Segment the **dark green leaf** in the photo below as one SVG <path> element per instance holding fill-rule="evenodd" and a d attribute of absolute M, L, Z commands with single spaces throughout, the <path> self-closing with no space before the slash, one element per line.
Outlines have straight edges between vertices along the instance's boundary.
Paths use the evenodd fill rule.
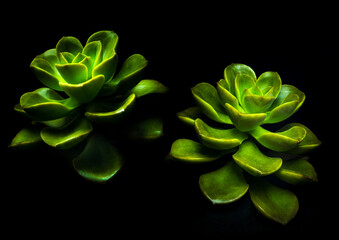
<path fill-rule="evenodd" d="M 241 169 L 233 162 L 229 161 L 225 166 L 215 171 L 201 175 L 199 179 L 199 184 L 202 191 L 207 198 L 214 204 L 225 204 L 233 202 L 241 198 L 247 191 L 249 186 L 246 181 L 244 177 Z"/>
<path fill-rule="evenodd" d="M 89 138 L 85 148 L 83 152 L 77 157 L 73 161 L 73 165 L 75 169 L 79 174 L 85 178 L 93 181 L 102 182 L 109 180 L 111 178 L 119 171 L 123 164 L 123 160 L 122 157 L 117 149 L 109 143 L 106 139 L 99 135 L 94 134 Z"/>
<path fill-rule="evenodd" d="M 40 128 L 34 127 L 27 127 L 29 128 L 24 128 L 18 132 L 14 138 L 9 146 L 10 147 L 16 149 L 24 149 L 36 146 L 42 142 L 40 135 Z"/>

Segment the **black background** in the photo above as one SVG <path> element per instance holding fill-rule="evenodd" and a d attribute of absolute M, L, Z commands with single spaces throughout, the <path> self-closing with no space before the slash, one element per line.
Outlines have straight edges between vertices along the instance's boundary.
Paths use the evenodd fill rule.
<path fill-rule="evenodd" d="M 13 12 L 10 18 L 3 19 L 4 27 L 1 41 L 3 56 L 2 100 L 4 111 L 0 114 L 5 121 L 2 125 L 2 186 L 3 211 L 7 210 L 4 229 L 15 228 L 13 234 L 42 235 L 69 234 L 101 236 L 155 236 L 161 239 L 166 236 L 185 236 L 212 239 L 249 235 L 268 236 L 305 236 L 331 234 L 336 219 L 330 218 L 337 209 L 336 171 L 335 136 L 337 118 L 336 113 L 338 70 L 338 48 L 337 29 L 333 23 L 335 19 L 330 6 L 315 6 L 297 9 L 293 6 L 265 6 L 259 11 L 243 3 L 219 6 L 195 5 L 143 5 L 110 6 L 101 2 L 84 4 L 75 8 L 61 2 L 53 6 L 21 6 L 30 10 L 23 13 Z M 238 201 L 227 206 L 214 206 L 204 198 L 199 189 L 198 180 L 200 174 L 214 170 L 214 165 L 188 165 L 164 160 L 174 139 L 194 137 L 194 132 L 177 120 L 175 113 L 195 104 L 189 89 L 199 82 L 214 83 L 223 77 L 223 68 L 232 63 L 243 63 L 251 66 L 258 75 L 266 71 L 278 71 L 284 83 L 296 86 L 306 94 L 306 101 L 297 113 L 282 123 L 299 122 L 311 128 L 324 144 L 311 154 L 311 161 L 317 170 L 319 183 L 308 186 L 286 186 L 299 197 L 300 208 L 296 217 L 286 227 L 272 222 L 259 215 L 247 195 Z M 153 109 L 165 118 L 164 137 L 153 143 L 132 143 L 123 147 L 127 161 L 120 172 L 105 184 L 90 183 L 76 174 L 68 161 L 47 147 L 27 152 L 15 152 L 8 150 L 7 146 L 18 131 L 28 123 L 12 110 L 22 94 L 42 86 L 29 69 L 29 64 L 35 56 L 53 47 L 62 36 L 75 36 L 84 44 L 91 34 L 100 30 L 114 30 L 119 36 L 118 56 L 120 65 L 130 54 L 139 53 L 149 60 L 144 78 L 157 79 L 170 88 L 170 92 L 163 96 L 147 96 L 138 106 Z"/>

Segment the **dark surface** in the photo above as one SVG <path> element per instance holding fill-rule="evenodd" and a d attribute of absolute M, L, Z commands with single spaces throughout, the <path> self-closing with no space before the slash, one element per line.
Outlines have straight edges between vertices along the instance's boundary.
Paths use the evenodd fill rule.
<path fill-rule="evenodd" d="M 166 11 L 132 12 L 122 7 L 117 14 L 100 13 L 91 17 L 74 18 L 60 15 L 61 8 L 47 14 L 41 9 L 24 14 L 24 20 L 5 27 L 6 37 L 2 37 L 2 46 L 6 54 L 5 73 L 2 100 L 5 110 L 2 114 L 4 120 L 1 150 L 5 151 L 2 157 L 2 188 L 3 208 L 10 211 L 2 217 L 6 219 L 5 229 L 14 228 L 13 234 L 42 235 L 58 234 L 93 235 L 98 239 L 100 235 L 155 236 L 161 239 L 165 236 L 176 236 L 202 237 L 210 239 L 249 235 L 270 236 L 309 236 L 333 232 L 337 207 L 335 167 L 337 159 L 332 147 L 337 122 L 336 111 L 337 94 L 334 86 L 338 81 L 338 42 L 331 26 L 332 18 L 319 20 L 312 14 L 295 19 L 289 14 L 268 14 L 261 19 L 254 19 L 255 14 L 242 18 L 240 13 L 233 15 L 215 13 L 211 18 L 203 8 L 200 12 L 184 9 Z M 194 137 L 194 132 L 177 120 L 175 113 L 193 105 L 190 88 L 202 81 L 213 84 L 223 77 L 223 70 L 227 65 L 238 62 L 251 66 L 258 75 L 266 71 L 278 71 L 284 83 L 296 86 L 306 94 L 306 101 L 300 110 L 292 117 L 282 123 L 299 122 L 311 128 L 324 144 L 311 154 L 311 161 L 317 170 L 319 183 L 307 186 L 287 186 L 298 196 L 300 207 L 297 216 L 286 226 L 282 226 L 259 215 L 247 195 L 237 202 L 223 206 L 214 206 L 204 198 L 199 189 L 198 180 L 200 174 L 216 169 L 214 165 L 190 165 L 164 160 L 173 141 L 179 138 Z M 124 146 L 126 163 L 119 173 L 105 185 L 89 182 L 78 176 L 69 163 L 61 154 L 43 146 L 36 151 L 20 152 L 8 151 L 7 146 L 13 137 L 27 122 L 12 110 L 22 94 L 42 86 L 29 69 L 30 62 L 38 54 L 53 47 L 62 36 L 72 35 L 85 42 L 92 33 L 104 29 L 113 30 L 120 36 L 118 52 L 120 65 L 130 54 L 140 53 L 150 61 L 144 77 L 159 80 L 171 89 L 166 96 L 145 97 L 145 102 L 153 103 L 155 108 L 165 119 L 165 135 L 160 141 L 153 143 L 132 144 Z M 277 21 L 284 16 L 286 21 Z"/>

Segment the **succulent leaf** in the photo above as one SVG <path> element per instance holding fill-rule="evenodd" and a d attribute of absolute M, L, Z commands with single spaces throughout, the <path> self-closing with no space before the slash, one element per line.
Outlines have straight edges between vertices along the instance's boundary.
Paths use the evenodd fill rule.
<path fill-rule="evenodd" d="M 51 88 L 55 90 L 62 90 L 60 86 L 59 85 L 59 81 L 63 81 L 62 77 L 59 74 L 54 64 L 52 65 L 45 59 L 41 57 L 40 58 L 40 55 L 33 60 L 30 66 L 33 72 L 38 79 L 46 86 Z"/>
<path fill-rule="evenodd" d="M 247 172 L 254 176 L 265 176 L 273 173 L 277 171 L 281 167 L 282 163 L 282 158 L 275 158 L 269 157 L 263 154 L 256 145 L 255 143 L 250 140 L 247 140 L 241 144 L 237 152 L 232 156 L 235 162 Z"/>
<path fill-rule="evenodd" d="M 24 149 L 36 146 L 42 142 L 42 140 L 40 136 L 40 128 L 36 127 L 28 127 L 20 130 L 13 139 L 10 145 L 8 146 L 11 148 L 20 149 Z"/>
<path fill-rule="evenodd" d="M 277 97 L 281 90 L 282 82 L 280 77 L 278 73 L 276 72 L 272 72 L 268 71 L 260 75 L 258 79 L 257 80 L 256 85 L 262 90 L 263 94 L 265 94 L 269 93 L 269 95 L 275 99 Z"/>
<path fill-rule="evenodd" d="M 195 126 L 195 121 L 198 117 L 199 118 L 203 117 L 203 113 L 201 111 L 199 107 L 191 107 L 189 108 L 184 110 L 177 113 L 177 116 L 181 121 L 190 126 Z"/>
<path fill-rule="evenodd" d="M 286 130 L 281 132 L 276 132 L 274 133 L 267 130 L 259 126 L 254 130 L 249 133 L 259 142 L 259 143 L 265 147 L 274 151 L 281 152 L 289 151 L 297 147 L 300 142 L 304 139 L 306 135 L 306 131 L 303 127 L 297 126 L 292 126 Z"/>
<path fill-rule="evenodd" d="M 245 90 L 248 89 L 255 87 L 255 79 L 252 77 L 246 74 L 238 73 L 235 79 L 235 95 L 242 106 L 244 105 L 243 100 L 243 95 Z"/>
<path fill-rule="evenodd" d="M 134 105 L 136 98 L 136 94 L 132 93 L 122 102 L 114 106 L 111 105 L 107 106 L 107 104 L 95 104 L 91 106 L 85 114 L 85 116 L 89 119 L 94 122 L 103 123 L 112 123 L 120 120 L 127 116 L 132 109 Z"/>
<path fill-rule="evenodd" d="M 163 122 L 160 118 L 152 117 L 150 118 L 143 119 L 139 121 L 128 126 L 128 128 L 126 132 L 127 137 L 133 139 L 140 139 L 149 140 L 156 139 L 162 136 L 163 136 Z"/>
<path fill-rule="evenodd" d="M 56 148 L 63 149 L 68 149 L 73 147 L 85 139 L 89 135 L 92 130 L 92 123 L 83 117 L 73 121 L 70 125 L 65 128 L 59 129 L 61 128 L 46 127 L 41 130 L 41 137 L 44 142 L 49 145 Z"/>
<path fill-rule="evenodd" d="M 229 92 L 226 80 L 222 79 L 217 83 L 217 88 L 218 94 L 220 98 L 223 103 L 228 103 L 239 110 L 241 108 L 237 99 L 234 95 Z"/>
<path fill-rule="evenodd" d="M 227 82 L 229 85 L 229 90 L 234 96 L 236 95 L 235 90 L 235 81 L 236 77 L 239 73 L 248 75 L 249 76 L 255 80 L 256 80 L 256 76 L 254 71 L 248 66 L 243 64 L 232 64 L 228 66 L 227 66 L 224 71 L 224 77 Z"/>
<path fill-rule="evenodd" d="M 60 54 L 64 52 L 66 52 L 71 54 L 74 56 L 75 56 L 80 52 L 82 52 L 83 48 L 82 44 L 81 43 L 77 38 L 69 36 L 65 37 L 62 37 L 59 41 L 56 46 L 56 54 L 60 62 L 61 62 L 60 58 L 61 58 Z"/>
<path fill-rule="evenodd" d="M 265 96 L 252 94 L 250 90 L 249 89 L 245 89 L 243 93 L 243 98 L 242 105 L 244 109 L 245 109 L 247 113 L 265 113 L 269 108 L 275 99 L 273 97 L 269 97 Z"/>
<path fill-rule="evenodd" d="M 221 129 L 213 128 L 209 126 L 200 119 L 198 117 L 195 121 L 195 128 L 199 138 L 204 145 L 210 148 L 220 150 L 224 150 L 231 149 L 240 145 L 248 136 L 246 133 L 241 132 L 237 129 L 236 128 L 230 129 Z"/>
<path fill-rule="evenodd" d="M 208 83 L 199 83 L 191 89 L 194 97 L 198 105 L 203 113 L 210 118 L 218 122 L 229 124 L 231 124 L 232 123 L 229 116 L 226 114 L 225 110 L 222 106 L 216 89 L 211 85 Z"/>
<path fill-rule="evenodd" d="M 113 57 L 112 55 L 111 57 L 106 59 L 96 66 L 93 70 L 93 74 L 92 74 L 94 77 L 101 74 L 105 76 L 105 82 L 110 81 L 114 75 L 117 67 L 118 59 L 117 55 L 114 51 Z"/>
<path fill-rule="evenodd" d="M 86 45 L 92 42 L 96 41 L 100 41 L 102 46 L 100 54 L 99 59 L 100 62 L 105 60 L 106 59 L 111 57 L 114 55 L 116 46 L 117 46 L 118 40 L 118 36 L 115 32 L 111 31 L 109 31 L 103 30 L 105 31 L 100 31 L 93 34 L 88 38 Z"/>
<path fill-rule="evenodd" d="M 295 217 L 298 211 L 299 207 L 299 203 L 297 197 L 293 193 L 289 191 L 275 186 L 261 179 L 256 178 L 255 181 L 253 178 L 250 184 L 249 191 L 251 199 L 258 211 L 266 217 L 284 225 L 286 225 L 289 221 Z"/>
<path fill-rule="evenodd" d="M 244 132 L 253 130 L 259 126 L 265 120 L 266 114 L 267 113 L 253 113 L 251 114 L 247 113 L 243 113 L 238 110 L 231 105 L 227 103 L 226 102 L 225 107 L 227 112 L 234 126 L 239 130 Z"/>
<path fill-rule="evenodd" d="M 247 191 L 249 186 L 244 178 L 242 170 L 233 162 L 229 161 L 226 165 L 219 169 L 215 171 L 201 175 L 199 181 L 200 188 L 204 195 L 214 204 L 225 204 L 233 202 L 241 198 Z"/>
<path fill-rule="evenodd" d="M 67 83 L 73 84 L 77 84 L 85 82 L 88 78 L 88 70 L 86 66 L 86 65 L 79 63 L 69 63 L 65 64 L 57 64 L 55 65 L 58 70 L 60 74 Z"/>
<path fill-rule="evenodd" d="M 34 91 L 23 94 L 20 99 L 20 104 L 22 109 L 29 115 L 35 119 L 39 121 L 45 121 L 52 120 L 63 117 L 69 114 L 78 107 L 78 102 L 71 99 L 64 99 L 58 94 L 52 90 L 48 88 L 41 88 Z"/>
<path fill-rule="evenodd" d="M 103 182 L 108 180 L 111 178 L 119 171 L 123 164 L 123 160 L 121 155 L 117 149 L 112 145 L 103 137 L 94 133 L 92 136 L 90 136 L 84 150 L 80 155 L 73 160 L 73 165 L 76 171 L 83 177 L 90 180 L 98 182 Z"/>
<path fill-rule="evenodd" d="M 308 158 L 298 158 L 287 161 L 284 161 L 283 165 L 281 167 L 275 174 L 277 177 L 286 182 L 292 184 L 297 184 L 313 182 L 317 182 L 317 175 L 315 170 L 313 166 L 306 160 Z"/>
<path fill-rule="evenodd" d="M 211 149 L 199 143 L 192 140 L 186 139 L 179 139 L 175 141 L 174 141 L 171 148 L 170 155 L 176 159 L 188 162 L 197 163 L 214 161 L 215 160 L 227 153 L 225 152 L 219 151 Z"/>
<path fill-rule="evenodd" d="M 154 80 L 146 79 L 142 80 L 141 80 L 136 86 L 131 89 L 131 92 L 135 94 L 137 98 L 146 95 L 154 93 L 166 93 L 169 89 L 164 85 L 158 81 Z"/>
<path fill-rule="evenodd" d="M 97 95 L 101 89 L 104 84 L 105 80 L 105 79 L 104 75 L 98 75 L 90 79 L 85 82 L 77 84 L 61 83 L 60 81 L 60 85 L 67 95 L 75 99 L 79 102 L 82 103 L 87 103 L 93 100 Z"/>
<path fill-rule="evenodd" d="M 294 154 L 303 154 L 307 152 L 312 150 L 317 147 L 320 146 L 321 142 L 311 130 L 307 127 L 299 123 L 290 123 L 278 131 L 284 131 L 287 129 L 289 129 L 296 126 L 301 127 L 306 130 L 306 134 L 302 141 L 298 144 L 298 146 L 290 151 L 289 152 L 289 153 Z"/>

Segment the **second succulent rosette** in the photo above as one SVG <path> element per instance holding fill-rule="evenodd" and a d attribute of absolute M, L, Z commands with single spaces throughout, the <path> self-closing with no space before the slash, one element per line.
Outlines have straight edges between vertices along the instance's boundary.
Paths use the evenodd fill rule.
<path fill-rule="evenodd" d="M 240 198 L 248 191 L 255 206 L 263 215 L 280 223 L 285 224 L 296 215 L 299 205 L 297 198 L 292 192 L 278 187 L 265 180 L 264 176 L 273 175 L 288 183 L 301 183 L 317 181 L 317 175 L 312 165 L 301 155 L 319 146 L 320 142 L 312 131 L 304 125 L 297 123 L 292 123 L 273 133 L 261 125 L 281 122 L 288 118 L 300 108 L 305 99 L 305 94 L 294 86 L 282 84 L 279 74 L 275 72 L 266 72 L 257 77 L 255 73 L 250 67 L 243 64 L 231 64 L 224 70 L 224 78 L 219 81 L 215 87 L 208 83 L 200 83 L 192 88 L 192 93 L 197 105 L 178 113 L 178 118 L 188 125 L 194 127 L 200 142 L 189 139 L 178 139 L 172 145 L 170 155 L 174 158 L 188 162 L 209 162 L 219 159 L 232 152 L 233 161 L 227 161 L 223 167 L 215 171 L 201 175 L 199 182 L 201 190 L 208 199 L 215 204 L 223 204 L 232 202 Z"/>

